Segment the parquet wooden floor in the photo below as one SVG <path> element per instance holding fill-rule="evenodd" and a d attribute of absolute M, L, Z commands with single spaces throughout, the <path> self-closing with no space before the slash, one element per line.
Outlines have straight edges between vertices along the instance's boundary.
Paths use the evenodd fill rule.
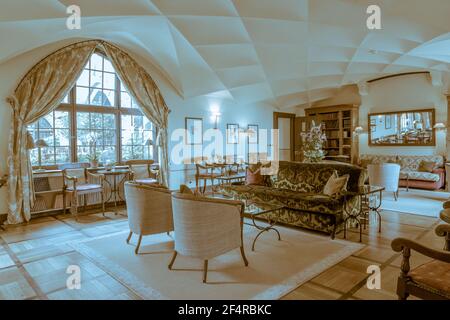
<path fill-rule="evenodd" d="M 0 231 L 0 299 L 139 299 L 138 295 L 115 279 L 98 266 L 75 251 L 65 243 L 69 241 L 86 239 L 127 230 L 128 224 L 125 216 L 109 212 L 105 218 L 101 214 L 93 213 L 80 217 L 78 223 L 69 215 L 59 215 L 33 219 L 27 224 L 16 226 L 7 226 L 5 231 Z M 397 237 L 404 237 L 416 240 L 431 247 L 441 249 L 443 245 L 443 240 L 434 235 L 434 228 L 439 223 L 439 219 L 386 211 L 382 213 L 383 229 L 381 234 L 377 232 L 375 222 L 364 231 L 363 242 L 368 246 L 336 265 L 332 267 L 287 295 L 282 299 L 396 299 L 395 289 L 401 257 L 390 248 L 390 241 Z M 66 269 L 69 264 L 79 265 L 83 274 L 81 290 L 67 290 L 66 285 Z M 367 267 L 374 264 L 381 266 L 382 286 L 381 290 L 370 290 L 366 288 Z M 411 262 L 413 267 L 428 260 L 414 252 Z M 350 230 L 348 239 L 355 242 L 359 240 L 358 230 Z M 338 238 L 342 239 L 343 235 L 339 233 Z"/>

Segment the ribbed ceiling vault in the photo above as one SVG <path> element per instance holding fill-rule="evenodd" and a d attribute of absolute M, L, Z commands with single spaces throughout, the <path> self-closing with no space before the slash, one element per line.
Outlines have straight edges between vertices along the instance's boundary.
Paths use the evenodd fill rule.
<path fill-rule="evenodd" d="M 100 38 L 120 44 L 146 57 L 166 75 L 168 79 L 185 98 L 203 95 L 219 96 L 244 105 L 263 101 L 282 109 L 330 98 L 343 86 L 397 73 L 419 71 L 448 72 L 450 61 L 450 1 L 444 0 L 197 0 L 2 0 L 0 15 L 0 64 L 5 62 L 17 55 L 37 47 L 67 38 Z M 378 4 L 382 11 L 382 30 L 371 31 L 366 28 L 366 10 L 369 4 Z M 65 26 L 67 16 L 66 5 L 78 4 L 82 11 L 82 30 L 68 30 Z"/>

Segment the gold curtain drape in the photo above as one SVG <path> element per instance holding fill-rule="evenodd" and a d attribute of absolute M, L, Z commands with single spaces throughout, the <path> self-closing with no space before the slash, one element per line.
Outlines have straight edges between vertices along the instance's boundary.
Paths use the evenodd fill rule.
<path fill-rule="evenodd" d="M 15 224 L 30 220 L 34 197 L 31 166 L 27 148 L 27 126 L 54 110 L 74 85 L 91 55 L 97 46 L 103 49 L 113 64 L 119 76 L 141 107 L 143 112 L 159 129 L 159 161 L 161 168 L 161 183 L 168 185 L 168 150 L 167 131 L 168 115 L 169 111 L 156 84 L 146 71 L 136 63 L 133 59 L 120 49 L 106 42 L 97 40 L 90 40 L 73 44 L 63 48 L 51 54 L 42 60 L 30 70 L 20 82 L 13 95 L 6 99 L 13 109 L 8 161 L 9 173 L 8 224 Z"/>
<path fill-rule="evenodd" d="M 168 124 L 168 115 L 170 111 L 166 104 L 162 95 L 157 85 L 147 72 L 137 62 L 121 49 L 103 41 L 100 46 L 112 63 L 118 75 L 140 107 L 143 112 L 158 128 L 158 136 L 156 140 L 158 147 L 158 151 L 160 170 L 160 182 L 168 187 L 168 175 L 169 171 L 168 164 L 168 134 L 167 130 Z"/>
<path fill-rule="evenodd" d="M 30 214 L 34 201 L 34 197 L 31 167 L 27 149 L 27 126 L 36 121 L 56 108 L 62 99 L 66 96 L 81 73 L 96 45 L 96 41 L 87 41 L 64 48 L 53 53 L 42 60 L 29 71 L 18 85 L 13 95 L 7 98 L 7 102 L 11 105 L 13 112 L 10 138 L 8 163 L 9 171 L 9 195 L 7 224 L 13 224 L 24 222 L 30 220 Z"/>

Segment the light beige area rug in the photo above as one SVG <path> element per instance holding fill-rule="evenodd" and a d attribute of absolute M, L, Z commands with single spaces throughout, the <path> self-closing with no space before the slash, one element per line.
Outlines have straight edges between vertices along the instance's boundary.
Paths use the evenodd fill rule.
<path fill-rule="evenodd" d="M 172 256 L 174 244 L 173 239 L 165 234 L 144 237 L 142 243 L 139 256 L 134 254 L 134 245 L 127 245 L 125 241 L 127 233 L 123 233 L 79 243 L 71 244 L 74 248 L 132 290 L 144 299 L 245 299 L 278 299 L 296 288 L 364 247 L 360 244 L 339 240 L 331 240 L 330 237 L 283 227 L 277 227 L 281 234 L 282 240 L 278 241 L 276 234 L 272 231 L 264 234 L 257 239 L 255 251 L 251 252 L 251 244 L 258 231 L 254 227 L 246 226 L 244 234 L 245 248 L 249 266 L 245 267 L 238 249 L 232 251 L 209 261 L 208 284 L 202 284 L 202 261 L 178 255 L 172 271 L 168 270 L 167 266 Z"/>
<path fill-rule="evenodd" d="M 448 192 L 412 189 L 408 190 L 400 189 L 399 196 L 397 201 L 394 200 L 392 193 L 383 193 L 383 199 L 381 207 L 382 209 L 420 215 L 432 217 L 439 217 L 439 214 L 442 209 L 443 202 L 449 200 L 450 194 Z"/>

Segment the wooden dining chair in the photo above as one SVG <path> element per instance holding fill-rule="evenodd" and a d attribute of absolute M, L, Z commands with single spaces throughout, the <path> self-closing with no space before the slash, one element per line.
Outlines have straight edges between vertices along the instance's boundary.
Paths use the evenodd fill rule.
<path fill-rule="evenodd" d="M 417 242 L 402 238 L 398 238 L 393 240 L 391 245 L 393 250 L 402 253 L 403 259 L 401 265 L 401 272 L 397 284 L 397 293 L 400 300 L 405 300 L 411 295 L 424 299 L 437 300 L 450 300 L 450 253 L 448 250 L 448 243 L 445 244 L 445 250 L 438 250 L 427 247 Z M 415 251 L 423 255 L 432 259 L 432 260 L 411 270 L 410 261 L 411 251 Z M 442 224 L 437 227 L 435 231 L 438 236 L 449 239 L 450 231 L 450 224 Z"/>
<path fill-rule="evenodd" d="M 78 218 L 78 197 L 83 196 L 83 201 L 84 211 L 86 211 L 87 203 L 87 195 L 100 194 L 103 217 L 105 214 L 105 178 L 103 174 L 99 174 L 93 173 L 88 171 L 89 164 L 85 163 L 74 163 L 72 164 L 65 164 L 58 167 L 62 170 L 63 180 L 63 187 L 62 191 L 63 199 L 63 212 L 66 213 L 67 201 L 67 196 L 70 195 L 70 207 L 74 206 L 72 213 L 77 221 Z"/>
<path fill-rule="evenodd" d="M 136 160 L 128 160 L 123 163 L 128 166 L 131 172 L 130 176 L 130 180 L 136 183 L 149 185 L 153 184 L 157 184 L 159 181 L 159 170 L 154 169 L 154 160 L 140 160 L 134 159 Z"/>

